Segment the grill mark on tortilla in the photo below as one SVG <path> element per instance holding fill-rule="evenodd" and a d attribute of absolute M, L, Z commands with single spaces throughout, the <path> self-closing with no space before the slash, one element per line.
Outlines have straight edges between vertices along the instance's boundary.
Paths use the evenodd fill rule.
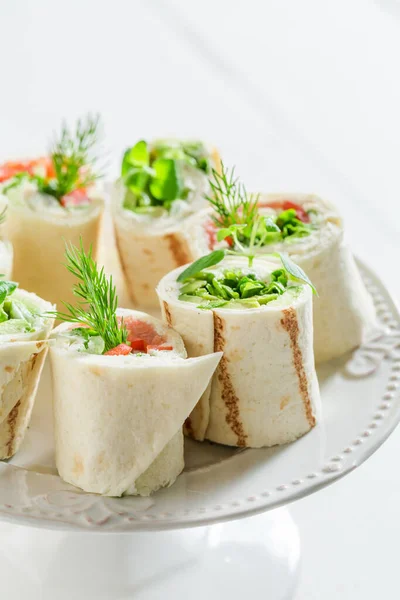
<path fill-rule="evenodd" d="M 175 234 L 171 233 L 164 236 L 168 243 L 168 245 L 177 267 L 182 266 L 186 264 L 191 261 L 191 257 L 186 247 L 186 244 L 184 244 L 179 240 Z"/>
<path fill-rule="evenodd" d="M 312 408 L 308 390 L 308 384 L 303 362 L 302 354 L 298 343 L 299 329 L 296 313 L 293 308 L 283 310 L 283 317 L 281 320 L 281 324 L 286 331 L 288 332 L 293 356 L 293 364 L 298 378 L 300 394 L 304 405 L 307 420 L 311 428 L 316 424 L 316 419 L 312 412 Z"/>
<path fill-rule="evenodd" d="M 13 448 L 15 439 L 16 429 L 16 424 L 21 403 L 20 399 L 13 408 L 9 414 L 7 419 L 7 423 L 9 430 L 9 437 L 6 446 L 6 458 L 10 458 L 13 453 Z"/>
<path fill-rule="evenodd" d="M 12 373 L 14 371 L 14 367 L 12 366 L 5 366 L 5 371 L 9 373 Z"/>
<path fill-rule="evenodd" d="M 171 313 L 169 309 L 168 303 L 165 301 L 163 301 L 163 306 L 167 323 L 167 324 L 170 328 L 172 325 L 172 318 Z"/>
<path fill-rule="evenodd" d="M 6 458 L 10 458 L 14 452 L 14 446 L 16 434 L 16 427 L 19 411 L 21 407 L 21 397 L 10 412 L 7 418 L 7 423 L 9 430 L 9 438 L 6 445 L 6 450 L 7 454 Z M 33 354 L 29 365 L 32 372 L 34 368 L 38 355 L 38 354 Z"/>
<path fill-rule="evenodd" d="M 237 446 L 246 448 L 248 435 L 245 432 L 240 418 L 239 403 L 240 401 L 235 392 L 228 369 L 229 361 L 224 354 L 221 359 L 217 371 L 217 376 L 222 388 L 221 395 L 227 409 L 227 413 L 225 418 L 226 422 L 237 437 Z M 224 330 L 224 320 L 213 312 L 214 322 L 214 352 L 224 352 L 225 343 Z"/>

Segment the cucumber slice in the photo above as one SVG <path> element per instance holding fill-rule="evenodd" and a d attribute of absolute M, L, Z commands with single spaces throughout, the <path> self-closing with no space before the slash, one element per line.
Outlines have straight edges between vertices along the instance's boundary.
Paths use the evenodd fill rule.
<path fill-rule="evenodd" d="M 33 330 L 29 323 L 22 319 L 11 319 L 0 323 L 0 335 L 12 334 L 29 332 L 33 331 Z"/>

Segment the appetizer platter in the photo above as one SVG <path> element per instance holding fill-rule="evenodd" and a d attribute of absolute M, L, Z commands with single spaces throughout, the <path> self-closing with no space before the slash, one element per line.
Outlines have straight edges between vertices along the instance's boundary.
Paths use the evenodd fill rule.
<path fill-rule="evenodd" d="M 102 240 L 108 254 L 118 252 L 131 303 L 120 307 L 117 292 L 122 282 L 95 260 L 99 235 L 74 219 L 100 218 L 104 202 L 92 200 L 98 188 L 95 164 L 89 157 L 98 120 L 79 121 L 75 134 L 66 128 L 49 158 L 2 166 L 2 190 L 8 197 L 6 223 L 14 248 L 14 279 L 21 278 L 21 286 L 7 277 L 0 280 L 0 370 L 2 382 L 0 402 L 0 518 L 26 524 L 91 531 L 132 531 L 168 529 L 210 524 L 272 509 L 320 489 L 353 470 L 383 443 L 400 419 L 398 388 L 400 380 L 400 315 L 387 290 L 367 266 L 354 260 L 335 207 L 311 194 L 251 194 L 204 142 L 179 140 L 141 141 L 124 153 L 120 178 L 113 187 L 110 211 L 116 238 Z M 26 278 L 18 263 L 24 251 L 14 232 L 37 210 L 40 222 L 55 217 L 62 241 L 44 236 L 35 280 Z M 41 257 L 50 255 L 57 262 L 55 280 L 44 277 L 49 266 Z M 172 238 L 182 257 L 171 251 Z M 64 175 L 70 183 L 60 192 Z M 151 314 L 137 309 L 146 304 Z"/>

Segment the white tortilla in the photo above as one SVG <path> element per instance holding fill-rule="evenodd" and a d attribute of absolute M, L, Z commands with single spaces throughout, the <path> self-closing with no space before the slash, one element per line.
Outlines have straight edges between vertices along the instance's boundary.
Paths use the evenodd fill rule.
<path fill-rule="evenodd" d="M 157 290 L 160 300 L 164 320 L 181 334 L 190 356 L 198 356 L 214 351 L 223 351 L 224 355 L 213 377 L 211 384 L 186 422 L 186 432 L 197 440 L 208 440 L 229 445 L 253 448 L 291 442 L 307 432 L 315 425 L 320 405 L 319 389 L 314 363 L 311 289 L 305 285 L 297 297 L 287 293 L 277 300 L 259 308 L 249 309 L 218 308 L 211 310 L 200 309 L 193 303 L 178 300 L 178 290 L 177 277 L 183 269 L 177 269 L 161 280 Z M 253 265 L 253 272 L 259 275 L 265 275 L 276 269 L 277 265 L 258 258 Z M 247 259 L 228 258 L 215 268 L 245 268 L 249 265 Z"/>
<path fill-rule="evenodd" d="M 14 249 L 13 279 L 19 282 L 22 287 L 38 294 L 42 297 L 47 298 L 61 309 L 63 301 L 76 303 L 76 299 L 73 295 L 72 290 L 75 279 L 65 268 L 65 242 L 71 242 L 79 248 L 81 237 L 86 251 L 92 245 L 94 258 L 97 254 L 99 234 L 103 209 L 103 200 L 96 196 L 89 207 L 66 210 L 60 207 L 59 210 L 34 210 L 26 203 L 20 203 L 10 200 L 6 224 L 6 231 Z M 9 195 L 15 190 L 10 190 Z"/>
<path fill-rule="evenodd" d="M 260 197 L 260 202 L 265 203 L 287 200 L 297 203 L 307 210 L 315 208 L 322 216 L 322 222 L 318 230 L 313 232 L 308 236 L 266 246 L 260 250 L 260 254 L 275 252 L 287 253 L 307 274 L 318 291 L 318 297 L 313 298 L 314 328 L 314 350 L 316 362 L 322 362 L 342 355 L 360 345 L 368 337 L 368 333 L 376 327 L 375 313 L 372 301 L 364 285 L 350 249 L 345 239 L 342 219 L 335 208 L 315 195 L 297 194 L 265 194 Z M 192 253 L 196 258 L 210 252 L 209 239 L 204 229 L 204 225 L 209 219 L 210 211 L 206 210 L 192 219 L 188 234 L 192 242 Z"/>
<path fill-rule="evenodd" d="M 86 491 L 111 496 L 126 494 L 148 495 L 163 486 L 172 484 L 183 468 L 182 424 L 204 391 L 220 359 L 218 353 L 195 359 L 185 359 L 186 354 L 182 341 L 177 333 L 167 329 L 160 321 L 136 311 L 120 310 L 119 314 L 132 316 L 153 324 L 158 333 L 164 334 L 176 350 L 149 357 L 90 355 L 55 344 L 50 351 L 53 376 L 53 394 L 55 427 L 56 463 L 60 476 L 66 481 Z M 61 333 L 68 325 L 55 328 L 54 336 Z"/>
<path fill-rule="evenodd" d="M 6 228 L 4 222 L 0 224 L 0 275 L 6 280 L 10 280 L 12 274 L 13 254 L 13 250 L 12 245 L 6 238 Z M 0 214 L 5 213 L 5 218 L 7 218 L 7 214 L 8 206 L 8 201 L 7 197 L 0 192 Z"/>
<path fill-rule="evenodd" d="M 42 369 L 47 352 L 47 339 L 54 320 L 50 318 L 45 320 L 44 326 L 33 333 L 22 334 L 0 335 L 0 459 L 7 459 L 14 455 L 20 447 L 29 424 Z M 32 294 L 27 293 L 23 290 L 17 290 L 13 293 L 15 298 L 26 299 L 38 306 L 43 313 L 54 308 L 51 304 Z"/>
<path fill-rule="evenodd" d="M 209 192 L 208 176 L 194 167 L 185 167 L 193 189 L 187 202 L 181 201 L 184 210 L 175 214 L 158 217 L 138 214 L 122 207 L 125 191 L 121 181 L 116 181 L 113 192 L 113 216 L 117 248 L 131 299 L 136 306 L 150 309 L 158 308 L 158 299 L 154 289 L 162 277 L 168 272 L 193 260 L 187 230 L 191 215 L 205 206 L 206 202 L 204 195 Z M 220 169 L 220 160 L 216 149 L 210 149 L 210 155 L 213 160 L 213 165 L 216 169 Z"/>

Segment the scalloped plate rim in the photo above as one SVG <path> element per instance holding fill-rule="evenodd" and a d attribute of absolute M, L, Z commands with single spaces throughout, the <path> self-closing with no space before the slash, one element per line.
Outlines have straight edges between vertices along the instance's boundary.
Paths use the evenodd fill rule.
<path fill-rule="evenodd" d="M 99 522 L 91 525 L 79 523 L 77 519 L 72 523 L 68 518 L 69 514 L 65 514 L 65 520 L 61 518 L 53 519 L 47 515 L 40 514 L 39 507 L 36 514 L 19 513 L 11 507 L 6 510 L 0 505 L 0 519 L 9 523 L 47 529 L 106 534 L 111 533 L 127 533 L 149 531 L 161 531 L 210 525 L 220 522 L 253 516 L 282 506 L 291 503 L 318 491 L 347 475 L 367 460 L 388 438 L 400 422 L 400 413 L 399 390 L 394 394 L 397 405 L 386 425 L 380 428 L 373 438 L 358 448 L 355 455 L 351 455 L 343 461 L 343 466 L 337 471 L 325 472 L 322 478 L 307 482 L 305 486 L 292 489 L 288 494 L 284 485 L 281 492 L 275 491 L 273 500 L 268 496 L 261 500 L 247 498 L 245 506 L 227 507 L 221 506 L 219 511 L 214 510 L 213 514 L 200 511 L 195 515 L 181 513 L 164 520 L 145 521 L 133 520 L 128 523 L 124 522 L 125 527 L 113 526 L 103 528 Z M 394 297 L 373 270 L 357 257 L 357 263 L 366 274 L 378 287 L 390 304 L 400 327 L 400 312 L 398 304 Z M 94 497 L 94 503 L 103 501 L 102 497 L 83 493 L 81 497 Z M 318 469 L 323 470 L 323 465 L 319 465 Z"/>

